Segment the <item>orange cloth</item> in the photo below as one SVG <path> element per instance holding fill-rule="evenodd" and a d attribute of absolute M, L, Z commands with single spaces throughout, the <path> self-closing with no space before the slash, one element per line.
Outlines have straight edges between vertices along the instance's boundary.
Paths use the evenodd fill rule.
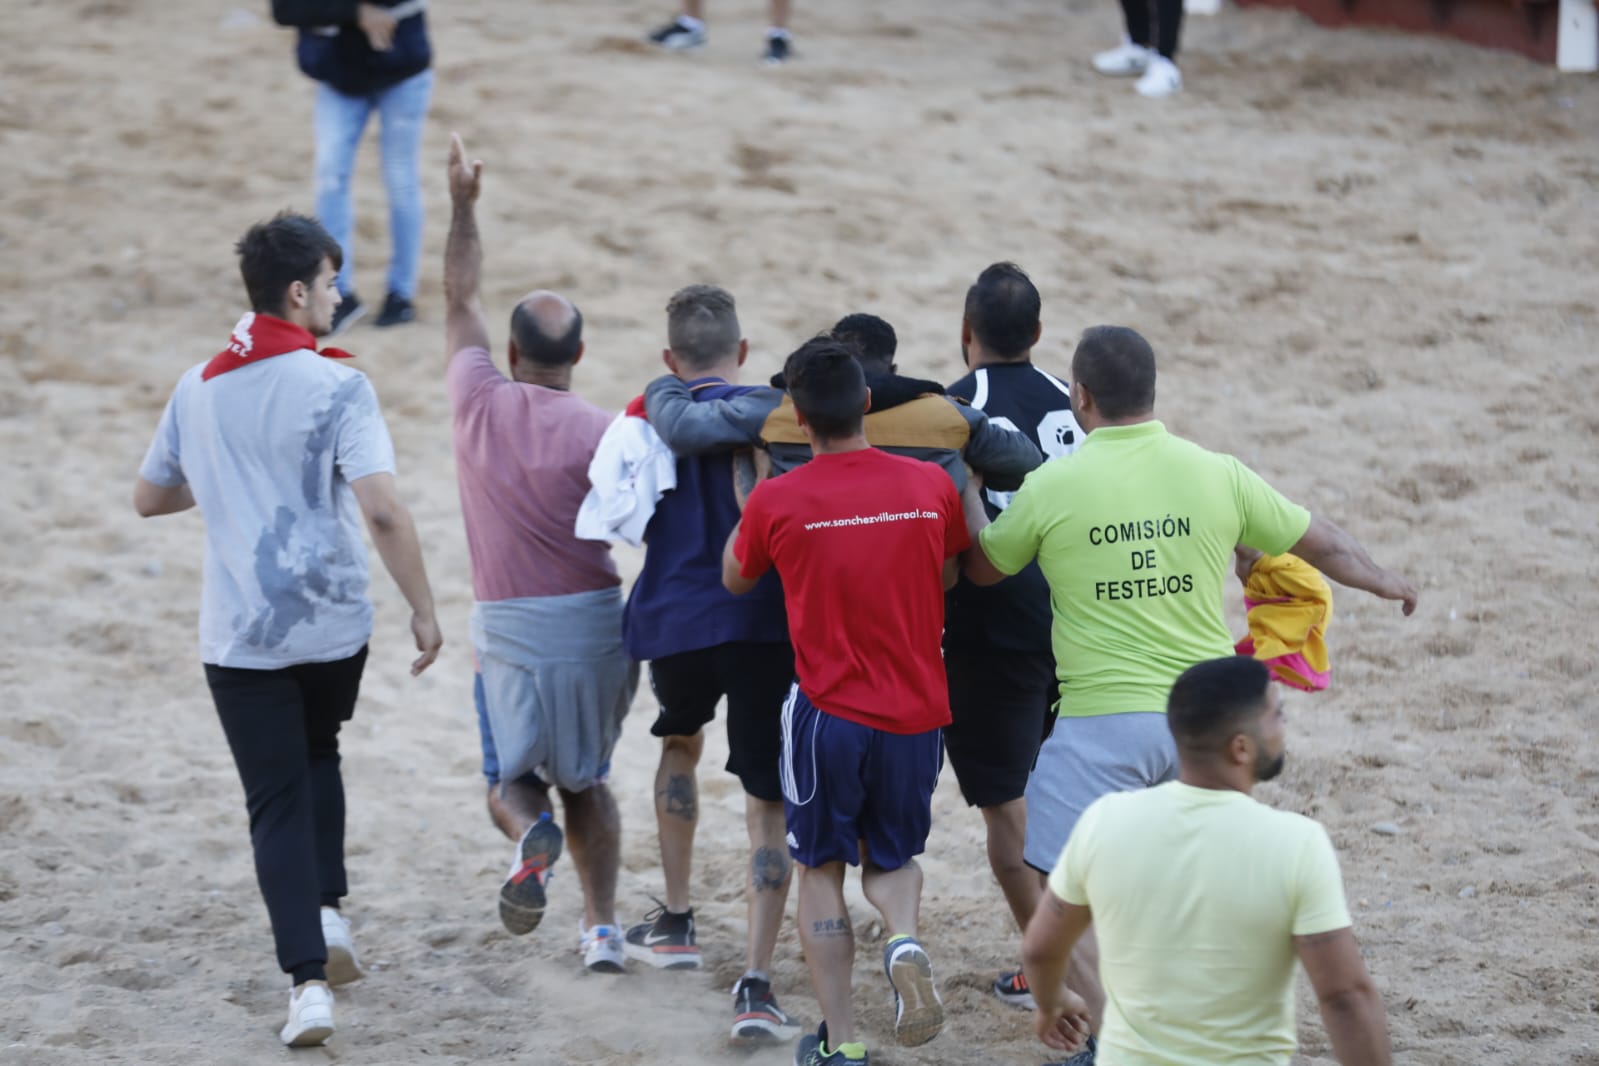
<path fill-rule="evenodd" d="M 1262 556 L 1254 565 L 1244 588 L 1250 633 L 1235 648 L 1241 654 L 1250 654 L 1267 664 L 1276 678 L 1291 686 L 1309 691 L 1325 689 L 1329 683 L 1330 664 L 1324 635 L 1333 615 L 1332 593 L 1326 581 L 1314 567 L 1292 554 Z"/>

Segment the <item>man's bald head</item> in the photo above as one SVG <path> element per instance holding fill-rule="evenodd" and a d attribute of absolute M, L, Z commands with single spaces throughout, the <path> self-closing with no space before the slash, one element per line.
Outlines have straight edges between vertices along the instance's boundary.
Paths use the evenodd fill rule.
<path fill-rule="evenodd" d="M 540 290 L 529 294 L 520 301 L 512 312 L 510 325 L 512 340 L 518 357 L 538 366 L 557 367 L 571 365 L 582 351 L 582 315 L 578 308 L 567 299 L 553 292 Z"/>

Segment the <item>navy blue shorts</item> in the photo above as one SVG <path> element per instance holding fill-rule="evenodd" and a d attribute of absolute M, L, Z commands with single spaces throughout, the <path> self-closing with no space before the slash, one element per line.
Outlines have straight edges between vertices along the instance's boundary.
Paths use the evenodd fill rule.
<path fill-rule="evenodd" d="M 862 857 L 883 870 L 897 870 L 923 851 L 931 824 L 931 800 L 943 763 L 942 729 L 907 735 L 885 732 L 818 710 L 795 684 L 783 709 L 783 751 L 780 765 L 789 851 L 797 862 L 812 868 L 833 862 L 858 863 Z"/>

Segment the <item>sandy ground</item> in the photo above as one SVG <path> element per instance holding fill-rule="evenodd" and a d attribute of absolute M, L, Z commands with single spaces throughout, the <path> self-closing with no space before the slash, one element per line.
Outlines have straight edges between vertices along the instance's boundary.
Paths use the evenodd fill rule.
<path fill-rule="evenodd" d="M 576 878 L 558 879 L 547 924 L 526 941 L 502 933 L 493 904 L 508 848 L 485 819 L 469 699 L 468 566 L 449 449 L 439 285 L 449 130 L 485 158 L 486 294 L 499 340 L 512 299 L 535 284 L 562 287 L 589 315 L 589 352 L 577 384 L 595 402 L 618 408 L 657 370 L 666 296 L 688 281 L 718 281 L 738 294 L 756 378 L 844 311 L 874 310 L 897 324 L 908 371 L 953 380 L 961 293 L 984 264 L 1009 257 L 1029 268 L 1046 296 L 1042 362 L 1062 373 L 1077 331 L 1105 320 L 1143 329 L 1162 355 L 1161 411 L 1173 429 L 1244 458 L 1287 492 L 1343 523 L 1425 590 L 1417 617 L 1350 592 L 1339 596 L 1331 692 L 1292 700 L 1291 768 L 1263 797 L 1323 820 L 1340 849 L 1357 924 L 1403 1064 L 1599 1064 L 1599 755 L 1593 741 L 1599 522 L 1599 224 L 1599 83 L 1448 42 L 1318 29 L 1281 12 L 1234 12 L 1190 24 L 1186 96 L 1156 105 L 1090 73 L 1083 60 L 1119 32 L 1110 0 L 906 0 L 798 5 L 799 60 L 782 71 L 758 68 L 760 4 L 717 0 L 711 47 L 693 58 L 650 55 L 637 41 L 664 6 L 643 0 L 436 3 L 439 82 L 424 151 L 429 221 L 419 324 L 389 333 L 358 327 L 346 338 L 383 396 L 450 643 L 434 671 L 410 680 L 403 603 L 386 576 L 373 581 L 379 620 L 360 711 L 346 734 L 353 920 L 372 975 L 340 995 L 340 1032 L 331 1048 L 289 1055 L 275 1044 L 285 998 L 250 863 L 240 791 L 193 652 L 201 519 L 136 520 L 128 491 L 164 399 L 181 370 L 219 350 L 243 303 L 230 244 L 253 221 L 287 205 L 310 208 L 310 89 L 259 4 L 11 0 L 0 81 L 0 492 L 0 678 L 0 1063 L 783 1063 L 788 1050 L 738 1056 L 722 1043 L 742 954 L 742 799 L 712 735 L 694 888 L 708 968 L 698 975 L 585 976 L 575 953 Z M 1028 1020 L 985 994 L 1016 942 L 983 858 L 981 827 L 945 777 L 928 852 L 925 929 L 950 1010 L 946 1035 L 921 1050 L 894 1049 L 876 942 L 860 944 L 856 1000 L 880 1064 L 1041 1063 Z M 646 691 L 626 729 L 613 778 L 625 813 L 624 921 L 661 891 L 649 798 L 656 751 Z M 380 298 L 387 226 L 369 140 L 359 186 L 359 289 Z M 816 1017 L 796 943 L 786 932 L 774 972 L 779 995 L 795 1012 Z M 1301 991 L 1301 1062 L 1331 1062 L 1313 1002 Z"/>

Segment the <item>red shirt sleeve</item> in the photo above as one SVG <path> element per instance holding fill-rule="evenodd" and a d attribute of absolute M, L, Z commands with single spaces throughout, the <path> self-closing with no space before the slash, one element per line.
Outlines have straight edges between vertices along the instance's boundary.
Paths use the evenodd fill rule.
<path fill-rule="evenodd" d="M 771 516 L 766 504 L 770 494 L 764 491 L 768 486 L 764 483 L 757 486 L 748 499 L 743 513 L 734 547 L 735 554 L 740 562 L 740 574 L 747 579 L 758 578 L 772 567 L 770 536 Z"/>
<path fill-rule="evenodd" d="M 953 481 L 939 468 L 939 480 L 942 484 L 943 492 L 942 509 L 945 515 L 944 557 L 948 558 L 959 554 L 969 548 L 971 543 L 966 523 L 964 511 L 959 493 L 955 490 Z"/>

